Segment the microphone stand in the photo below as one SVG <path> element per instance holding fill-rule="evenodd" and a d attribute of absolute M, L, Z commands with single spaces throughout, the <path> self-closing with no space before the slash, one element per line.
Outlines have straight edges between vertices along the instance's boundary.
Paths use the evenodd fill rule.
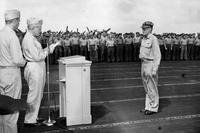
<path fill-rule="evenodd" d="M 45 124 L 47 126 L 53 126 L 56 121 L 55 120 L 51 120 L 51 118 L 50 114 L 51 116 L 50 111 L 50 97 L 49 82 L 49 55 L 50 51 L 49 47 L 49 43 L 47 43 L 48 52 L 47 59 L 47 82 L 48 96 L 48 120 L 46 120 L 42 123 Z"/>

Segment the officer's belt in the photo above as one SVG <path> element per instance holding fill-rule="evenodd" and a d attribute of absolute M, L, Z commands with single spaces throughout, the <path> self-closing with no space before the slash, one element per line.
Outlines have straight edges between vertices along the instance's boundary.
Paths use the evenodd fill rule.
<path fill-rule="evenodd" d="M 24 67 L 28 64 L 26 63 L 33 62 L 42 62 L 40 61 L 34 61 L 26 60 L 26 62 L 24 66 Z"/>
<path fill-rule="evenodd" d="M 0 66 L 0 69 L 12 68 L 13 70 L 13 68 L 16 69 L 21 68 L 17 66 Z"/>
<path fill-rule="evenodd" d="M 132 44 L 140 44 L 140 42 L 135 42 Z"/>
<path fill-rule="evenodd" d="M 34 61 L 26 60 L 26 62 L 44 62 L 42 61 Z"/>
<path fill-rule="evenodd" d="M 27 64 L 27 63 L 32 61 L 26 60 L 26 62 L 24 66 L 25 68 Z"/>
<path fill-rule="evenodd" d="M 148 61 L 153 61 L 153 59 L 144 58 L 140 60 L 143 62 Z"/>

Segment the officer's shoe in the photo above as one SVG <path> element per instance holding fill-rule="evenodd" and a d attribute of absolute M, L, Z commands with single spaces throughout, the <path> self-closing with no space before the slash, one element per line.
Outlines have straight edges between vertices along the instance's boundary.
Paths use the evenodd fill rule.
<path fill-rule="evenodd" d="M 150 110 L 145 110 L 144 113 L 144 115 L 152 115 L 157 113 L 158 112 L 148 111 Z"/>

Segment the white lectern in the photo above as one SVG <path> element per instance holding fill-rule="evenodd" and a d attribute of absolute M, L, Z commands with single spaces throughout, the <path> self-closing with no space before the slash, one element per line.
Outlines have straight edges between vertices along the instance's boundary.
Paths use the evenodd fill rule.
<path fill-rule="evenodd" d="M 80 56 L 76 56 L 64 57 L 59 59 L 59 86 L 60 94 L 59 98 L 60 104 L 60 117 L 66 117 L 66 122 L 67 126 L 73 125 L 86 124 L 90 124 L 92 119 L 91 114 L 91 101 L 90 97 L 91 92 L 90 77 L 90 71 L 91 61 L 87 61 L 84 56 Z"/>

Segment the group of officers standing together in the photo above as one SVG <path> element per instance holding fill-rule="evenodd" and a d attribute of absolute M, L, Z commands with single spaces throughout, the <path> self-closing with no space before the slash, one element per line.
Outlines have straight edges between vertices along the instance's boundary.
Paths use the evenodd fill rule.
<path fill-rule="evenodd" d="M 27 105 L 28 107 L 26 111 L 24 122 L 24 126 L 28 127 L 33 126 L 37 123 L 37 119 L 44 88 L 45 84 L 46 76 L 46 71 L 45 58 L 54 51 L 55 48 L 60 42 L 51 45 L 47 48 L 42 48 L 41 43 L 37 39 L 41 34 L 43 20 L 32 17 L 27 20 L 27 31 L 20 43 L 20 41 L 15 31 L 17 31 L 19 26 L 20 20 L 20 11 L 16 10 L 7 10 L 4 15 L 5 15 L 5 27 L 0 30 L 0 96 L 8 96 L 8 98 L 3 101 L 0 101 L 0 103 L 10 104 L 7 99 L 11 98 L 16 99 L 21 99 L 22 87 L 21 72 L 20 68 L 24 67 L 24 77 L 28 85 L 29 90 L 27 97 Z M 19 113 L 20 108 L 19 108 L 13 112 L 8 113 L 0 116 L 0 133 L 17 133 L 18 131 L 17 124 Z M 15 104 L 10 105 L 10 110 L 16 106 Z"/>
<path fill-rule="evenodd" d="M 41 43 L 45 46 L 47 40 L 52 43 L 62 39 L 62 45 L 56 48 L 53 54 L 51 55 L 50 64 L 56 64 L 58 58 L 67 56 L 76 55 L 82 55 L 86 57 L 86 59 L 90 60 L 94 62 L 121 62 L 140 61 L 139 56 L 139 51 L 143 35 L 138 32 L 134 33 L 124 33 L 126 34 L 112 32 L 108 33 L 106 30 L 98 31 L 94 30 L 87 33 L 71 32 L 68 31 L 64 32 L 53 32 L 51 31 L 43 32 L 42 36 L 40 39 Z M 154 34 L 158 39 L 161 52 L 162 56 L 162 60 L 170 61 L 185 60 L 200 60 L 200 34 L 194 35 L 196 34 L 183 34 L 167 33 L 161 34 L 163 35 L 158 34 Z"/>

